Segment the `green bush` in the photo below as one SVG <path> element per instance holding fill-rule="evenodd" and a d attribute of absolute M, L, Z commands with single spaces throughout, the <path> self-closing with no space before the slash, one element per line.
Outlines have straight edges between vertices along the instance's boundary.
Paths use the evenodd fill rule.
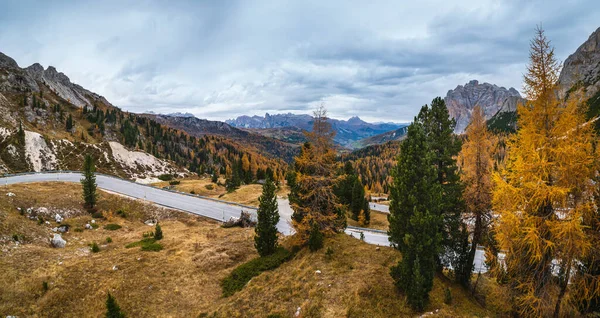
<path fill-rule="evenodd" d="M 169 184 L 170 185 L 179 185 L 180 183 L 180 181 L 178 180 L 172 180 L 174 181 L 170 181 Z"/>
<path fill-rule="evenodd" d="M 193 190 L 191 190 L 190 193 L 191 194 L 195 195 L 195 191 Z"/>
<path fill-rule="evenodd" d="M 250 279 L 258 275 L 263 271 L 272 270 L 278 267 L 283 263 L 289 260 L 294 255 L 283 247 L 279 247 L 274 254 L 268 256 L 256 258 L 235 268 L 230 274 L 221 281 L 221 286 L 223 290 L 223 296 L 225 297 L 230 296 L 244 287 Z"/>
<path fill-rule="evenodd" d="M 77 232 L 83 232 L 83 229 L 78 227 L 79 228 L 75 228 L 74 231 Z"/>
<path fill-rule="evenodd" d="M 111 237 L 107 237 L 106 240 L 107 243 L 112 243 L 112 238 Z"/>
<path fill-rule="evenodd" d="M 48 291 L 49 287 L 48 288 L 48 283 L 47 281 L 43 281 L 42 285 L 43 289 L 44 292 Z"/>
<path fill-rule="evenodd" d="M 104 218 L 103 214 L 101 213 L 103 212 L 97 211 L 92 214 L 92 218 L 99 219 Z"/>
<path fill-rule="evenodd" d="M 96 229 L 100 226 L 96 223 L 92 223 L 90 224 L 93 229 Z"/>
<path fill-rule="evenodd" d="M 158 179 L 162 181 L 169 181 L 173 180 L 173 176 L 170 174 L 163 174 L 159 176 Z"/>
<path fill-rule="evenodd" d="M 157 241 L 152 237 L 148 237 L 150 238 L 145 238 L 139 241 L 127 244 L 127 245 L 124 247 L 129 248 L 146 245 L 155 243 Z"/>
<path fill-rule="evenodd" d="M 127 215 L 125 211 L 121 209 L 120 209 L 116 211 L 116 214 L 121 217 L 123 218 L 127 218 Z"/>
<path fill-rule="evenodd" d="M 142 245 L 141 250 L 144 251 L 159 251 L 163 249 L 163 247 L 161 244 L 157 243 L 153 243 L 149 244 L 146 244 Z"/>
<path fill-rule="evenodd" d="M 44 220 L 42 216 L 38 215 L 37 220 L 39 225 L 43 224 L 44 222 Z"/>
<path fill-rule="evenodd" d="M 317 223 L 313 223 L 313 225 L 309 234 L 308 245 L 309 249 L 313 252 L 318 250 L 323 247 L 323 235 L 321 232 Z"/>
<path fill-rule="evenodd" d="M 334 252 L 334 251 L 331 247 L 327 247 L 325 254 L 326 258 L 329 260 L 331 260 L 333 256 Z"/>
<path fill-rule="evenodd" d="M 444 299 L 444 303 L 448 305 L 452 304 L 453 299 L 451 290 L 448 286 L 445 290 Z"/>
<path fill-rule="evenodd" d="M 205 185 L 205 188 L 208 190 L 212 190 L 214 189 L 214 185 L 212 184 L 209 184 Z"/>
<path fill-rule="evenodd" d="M 96 253 L 100 251 L 100 249 L 96 242 L 93 242 L 91 245 L 91 251 L 94 253 Z"/>
<path fill-rule="evenodd" d="M 117 230 L 123 228 L 120 225 L 116 224 L 108 224 L 104 226 L 105 231 L 106 230 L 108 230 L 112 231 Z"/>

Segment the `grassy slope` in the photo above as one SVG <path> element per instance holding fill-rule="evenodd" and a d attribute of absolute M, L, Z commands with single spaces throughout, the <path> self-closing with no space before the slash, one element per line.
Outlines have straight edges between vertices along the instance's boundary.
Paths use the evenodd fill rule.
<path fill-rule="evenodd" d="M 100 210 L 114 210 L 124 208 L 129 215 L 127 220 L 117 217 L 110 221 L 101 221 L 98 230 L 85 230 L 79 233 L 72 230 L 63 236 L 68 241 L 66 249 L 54 249 L 49 247 L 48 240 L 52 235 L 50 228 L 57 225 L 41 225 L 18 214 L 15 207 L 52 207 L 75 210 L 80 207 L 80 190 L 77 185 L 52 183 L 14 186 L 0 188 L 0 243 L 3 251 L 0 255 L 0 315 L 63 317 L 100 316 L 105 309 L 106 294 L 109 290 L 129 317 L 177 316 L 182 317 L 197 316 L 199 312 L 206 310 L 221 296 L 219 281 L 236 266 L 256 256 L 253 246 L 252 229 L 221 229 L 217 223 L 101 192 Z M 137 248 L 126 249 L 124 245 L 142 239 L 142 233 L 154 229 L 142 223 L 145 219 L 158 216 L 162 219 L 161 224 L 165 237 L 161 242 L 165 249 L 159 252 L 144 252 Z M 82 212 L 80 216 L 65 221 L 74 227 L 82 227 L 91 218 Z M 16 246 L 10 239 L 11 234 L 25 234 L 27 244 Z M 90 254 L 87 245 L 93 241 L 97 242 L 102 248 L 98 254 Z M 102 226 L 109 223 L 119 223 L 124 228 L 114 231 L 104 230 Z M 44 295 L 42 288 L 42 281 L 48 281 L 49 289 Z M 7 191 L 14 192 L 16 196 L 5 200 Z M 109 235 L 114 242 L 106 245 L 105 240 Z M 115 271 L 111 270 L 115 264 L 120 268 Z"/>
<path fill-rule="evenodd" d="M 404 296 L 396 291 L 389 273 L 389 267 L 399 259 L 399 254 L 391 248 L 377 248 L 344 235 L 339 235 L 326 241 L 325 248 L 314 254 L 304 250 L 277 270 L 264 273 L 253 279 L 243 290 L 228 298 L 221 298 L 220 280 L 237 266 L 257 256 L 253 246 L 253 229 L 222 229 L 217 223 L 122 197 L 101 192 L 99 209 L 104 211 L 127 210 L 128 217 L 101 221 L 97 230 L 72 231 L 76 227 L 81 227 L 91 219 L 81 208 L 80 189 L 76 184 L 44 183 L 0 187 L 0 270 L 0 316 L 100 316 L 103 312 L 107 292 L 111 292 L 129 317 L 169 316 L 190 317 L 201 315 L 263 317 L 271 313 L 280 313 L 283 317 L 292 316 L 300 306 L 303 317 L 382 317 L 416 315 L 405 304 Z M 66 249 L 52 249 L 48 244 L 53 225 L 41 225 L 20 215 L 15 207 L 43 207 L 69 209 L 76 216 L 66 220 L 73 228 L 63 236 L 68 242 Z M 446 281 L 436 279 L 428 311 L 439 310 L 438 314 L 444 316 L 490 316 L 489 312 L 477 305 L 458 286 L 452 286 L 454 303 L 448 306 L 443 303 Z M 124 245 L 142 239 L 142 233 L 153 230 L 142 221 L 159 216 L 165 237 L 160 243 L 165 247 L 161 252 L 144 252 L 137 248 L 126 249 Z M 17 245 L 11 240 L 12 234 L 24 234 L 26 243 Z M 98 253 L 89 253 L 88 243 L 98 242 L 102 250 Z M 115 231 L 104 230 L 103 225 L 114 222 L 124 227 Z M 324 254 L 328 246 L 334 250 L 331 260 Z M 49 282 L 49 289 L 45 294 L 42 289 L 42 281 Z M 112 237 L 113 243 L 104 243 L 107 236 Z M 6 197 L 8 191 L 15 193 L 15 197 Z M 111 269 L 115 264 L 120 268 L 115 271 Z"/>
<path fill-rule="evenodd" d="M 267 272 L 253 279 L 243 290 L 228 298 L 220 300 L 214 312 L 207 316 L 224 317 L 249 316 L 258 317 L 268 314 L 279 314 L 283 317 L 293 316 L 299 306 L 303 317 L 396 317 L 418 315 L 407 307 L 404 296 L 396 291 L 389 273 L 389 267 L 399 261 L 399 255 L 394 249 L 383 247 L 379 249 L 343 234 L 339 235 L 325 241 L 325 248 L 315 253 L 303 250 L 294 259 L 271 272 Z M 460 288 L 440 279 L 436 278 L 427 311 L 438 311 L 439 316 L 455 317 L 460 316 L 489 316 L 491 313 L 480 307 Z M 454 302 L 451 306 L 444 304 L 444 291 L 447 285 L 452 288 Z M 333 255 L 329 259 L 325 253 L 329 246 L 334 250 Z M 322 274 L 316 274 L 317 269 Z"/>

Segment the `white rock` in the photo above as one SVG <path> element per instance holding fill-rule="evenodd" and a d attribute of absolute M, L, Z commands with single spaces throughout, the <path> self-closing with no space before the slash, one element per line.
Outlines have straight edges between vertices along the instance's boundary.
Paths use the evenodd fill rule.
<path fill-rule="evenodd" d="M 64 219 L 63 217 L 58 214 L 57 215 L 56 213 L 55 218 L 56 223 L 61 223 Z"/>
<path fill-rule="evenodd" d="M 320 270 L 316 270 L 315 273 L 317 274 L 321 274 L 321 271 Z"/>
<path fill-rule="evenodd" d="M 37 213 L 40 214 L 48 214 L 48 209 L 45 207 L 41 207 L 37 209 Z"/>
<path fill-rule="evenodd" d="M 95 220 L 91 220 L 91 223 L 95 223 L 96 221 Z"/>
<path fill-rule="evenodd" d="M 27 208 L 26 213 L 31 214 L 33 210 L 32 208 Z"/>
<path fill-rule="evenodd" d="M 50 225 L 50 222 L 48 221 L 43 222 L 47 225 Z"/>
<path fill-rule="evenodd" d="M 113 271 L 115 271 L 119 269 L 117 265 L 114 265 L 112 268 Z"/>
<path fill-rule="evenodd" d="M 57 232 L 59 230 L 57 229 L 59 228 L 55 227 L 51 229 L 53 232 Z"/>
<path fill-rule="evenodd" d="M 146 225 L 153 226 L 156 224 L 155 220 L 151 219 L 147 220 L 144 222 Z"/>
<path fill-rule="evenodd" d="M 60 234 L 54 234 L 54 236 L 51 240 L 51 243 L 53 247 L 58 248 L 63 248 L 65 247 L 67 242 L 62 238 Z"/>
<path fill-rule="evenodd" d="M 92 226 L 90 224 L 86 224 L 85 227 L 87 229 L 92 229 Z"/>
<path fill-rule="evenodd" d="M 295 313 L 295 317 L 299 317 L 300 316 L 301 308 L 302 307 L 298 307 Z"/>
<path fill-rule="evenodd" d="M 9 191 L 6 195 L 9 197 L 13 197 L 16 195 L 14 193 L 10 192 Z"/>

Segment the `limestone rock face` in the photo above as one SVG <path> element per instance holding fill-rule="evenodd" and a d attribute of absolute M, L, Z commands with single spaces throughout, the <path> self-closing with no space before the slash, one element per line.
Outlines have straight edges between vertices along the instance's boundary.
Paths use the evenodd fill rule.
<path fill-rule="evenodd" d="M 600 90 L 600 27 L 596 31 L 591 34 L 587 41 L 582 44 L 577 50 L 566 59 L 559 77 L 559 95 L 564 98 L 569 90 L 576 90 L 580 88 L 584 88 L 584 94 L 585 98 L 590 98 Z"/>
<path fill-rule="evenodd" d="M 476 80 L 472 80 L 464 85 L 459 85 L 454 89 L 449 91 L 444 99 L 450 116 L 457 121 L 455 132 L 460 134 L 465 130 L 470 120 L 472 112 L 475 106 L 479 105 L 483 108 L 486 119 L 489 119 L 499 112 L 504 112 L 515 111 L 518 104 L 524 101 L 517 90 L 513 88 L 508 89 L 487 83 L 480 83 Z"/>

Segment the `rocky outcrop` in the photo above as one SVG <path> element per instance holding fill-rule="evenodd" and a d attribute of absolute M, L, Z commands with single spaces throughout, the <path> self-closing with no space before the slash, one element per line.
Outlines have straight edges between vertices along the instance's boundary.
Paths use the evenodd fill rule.
<path fill-rule="evenodd" d="M 15 60 L 0 52 L 0 70 L 4 69 L 8 72 L 0 72 L 0 92 L 19 93 L 25 91 L 39 92 L 42 89 L 40 85 L 44 85 L 59 96 L 70 103 L 79 107 L 92 106 L 93 102 L 98 100 L 107 105 L 111 105 L 103 97 L 91 92 L 76 84 L 72 83 L 66 75 L 57 71 L 55 67 L 51 66 L 44 70 L 43 66 L 37 62 L 26 68 L 20 68 Z"/>
<path fill-rule="evenodd" d="M 448 109 L 450 116 L 456 120 L 456 124 L 455 133 L 463 133 L 470 120 L 472 112 L 475 106 L 479 105 L 483 108 L 486 119 L 490 119 L 499 112 L 508 112 L 515 111 L 518 104 L 524 101 L 517 90 L 513 88 L 508 89 L 487 83 L 480 83 L 475 79 L 466 84 L 457 86 L 454 90 L 449 90 L 444 100 Z"/>
<path fill-rule="evenodd" d="M 65 247 L 67 242 L 62 237 L 60 234 L 54 234 L 53 238 L 51 239 L 51 243 L 52 247 L 59 248 L 63 248 Z"/>
<path fill-rule="evenodd" d="M 600 90 L 600 27 L 596 31 L 591 34 L 587 41 L 582 44 L 577 50 L 566 59 L 559 77 L 559 95 L 564 98 L 568 92 L 580 89 L 584 89 L 584 96 L 589 99 Z"/>

